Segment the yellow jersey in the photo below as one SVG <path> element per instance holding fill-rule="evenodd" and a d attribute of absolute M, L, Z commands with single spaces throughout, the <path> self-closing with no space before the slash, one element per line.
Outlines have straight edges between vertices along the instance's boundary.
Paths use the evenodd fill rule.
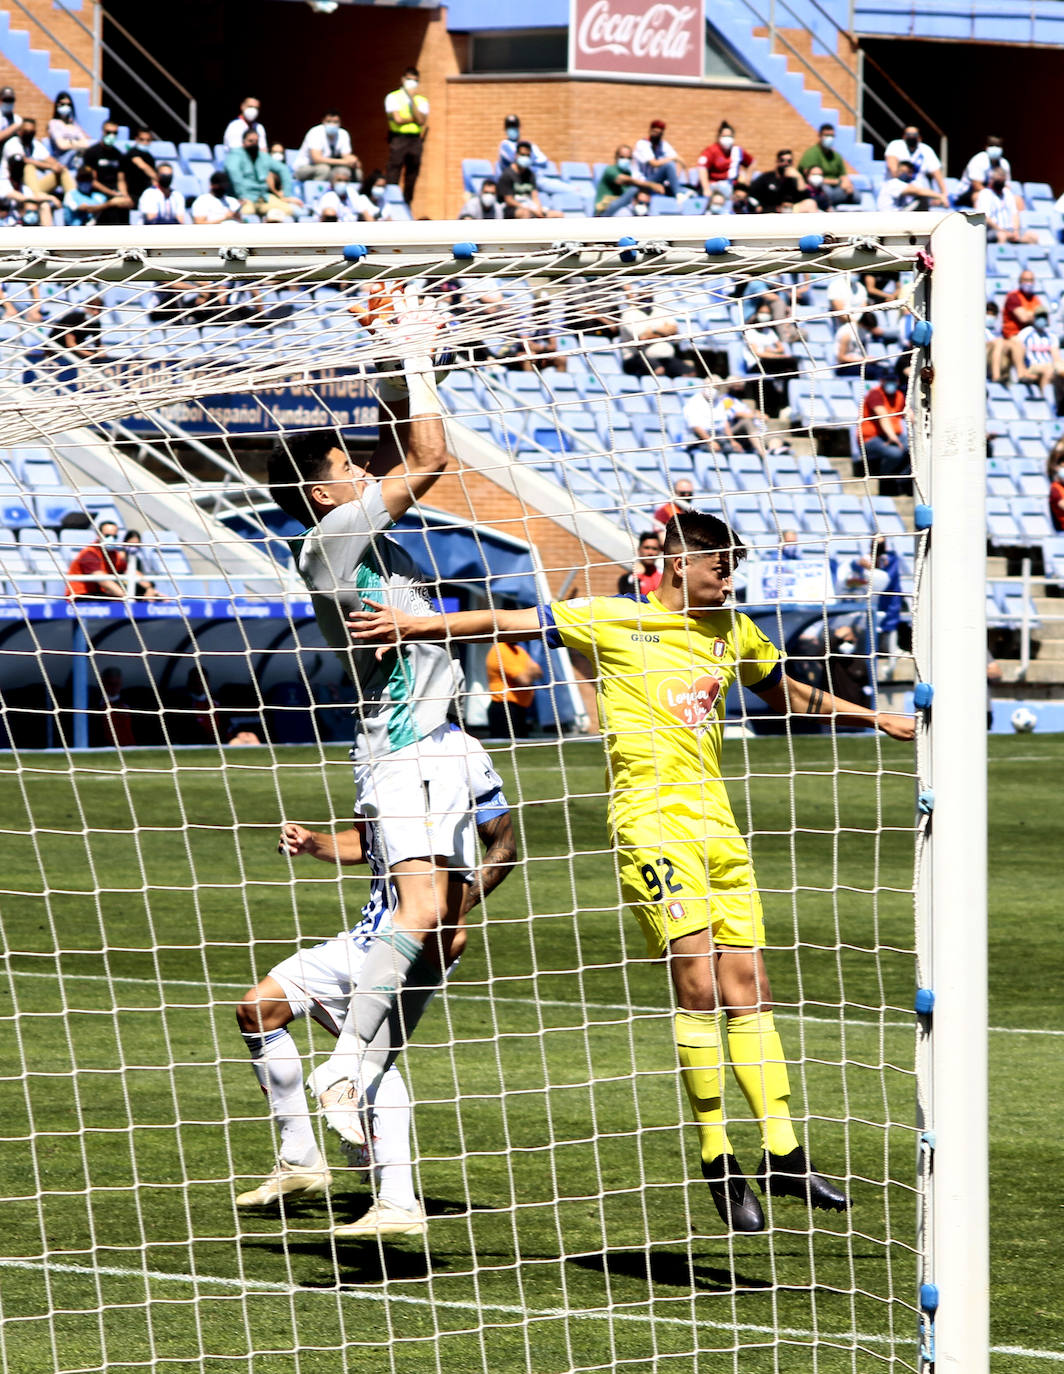
<path fill-rule="evenodd" d="M 613 826 L 659 808 L 669 789 L 700 790 L 710 810 L 721 808 L 731 815 L 721 777 L 722 726 L 727 692 L 734 682 L 761 691 L 782 680 L 781 652 L 747 616 L 728 608 L 699 617 L 668 611 L 652 593 L 645 601 L 604 597 L 555 602 L 540 611 L 551 645 L 561 644 L 585 654 L 595 665 L 600 719 L 607 750 Z"/>

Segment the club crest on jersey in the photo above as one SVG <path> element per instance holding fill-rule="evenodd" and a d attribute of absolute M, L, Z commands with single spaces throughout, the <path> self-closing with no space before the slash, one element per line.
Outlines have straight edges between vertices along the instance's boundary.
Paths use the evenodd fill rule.
<path fill-rule="evenodd" d="M 677 921 L 683 920 L 686 914 L 684 904 L 677 901 L 669 903 L 667 910 L 667 915 L 670 920 Z"/>
<path fill-rule="evenodd" d="M 719 658 L 724 656 L 726 649 L 726 645 L 723 639 L 718 638 L 714 640 L 712 652 L 713 656 Z"/>
<path fill-rule="evenodd" d="M 707 669 L 695 679 L 678 676 L 666 678 L 660 682 L 658 689 L 660 704 L 670 713 L 684 724 L 697 730 L 704 728 L 715 720 L 715 709 L 721 690 L 721 683 L 714 669 Z"/>

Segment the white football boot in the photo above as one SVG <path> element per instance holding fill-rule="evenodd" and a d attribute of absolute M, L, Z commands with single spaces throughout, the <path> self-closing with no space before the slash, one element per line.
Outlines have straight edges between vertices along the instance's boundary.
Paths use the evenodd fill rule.
<path fill-rule="evenodd" d="M 324 1196 L 331 1182 L 331 1175 L 324 1157 L 319 1153 L 316 1160 L 308 1165 L 294 1165 L 280 1158 L 275 1168 L 258 1186 L 237 1196 L 236 1205 L 241 1208 L 259 1208 L 275 1205 L 284 1197 L 292 1200 Z"/>
<path fill-rule="evenodd" d="M 410 1211 L 379 1199 L 357 1221 L 335 1227 L 332 1233 L 337 1240 L 362 1239 L 391 1236 L 427 1235 L 427 1221 L 424 1209 L 419 1201 Z"/>

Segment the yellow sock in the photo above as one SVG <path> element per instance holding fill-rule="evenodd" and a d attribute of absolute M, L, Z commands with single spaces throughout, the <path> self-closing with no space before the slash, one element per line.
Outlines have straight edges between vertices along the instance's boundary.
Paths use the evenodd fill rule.
<path fill-rule="evenodd" d="M 775 1028 L 773 1013 L 769 1011 L 730 1018 L 727 1023 L 729 1052 L 734 1074 L 761 1128 L 763 1148 L 773 1154 L 786 1155 L 798 1145 L 789 1110 L 789 1079 L 780 1038 Z"/>
<path fill-rule="evenodd" d="M 721 1039 L 717 1012 L 692 1012 L 680 1010 L 675 1017 L 674 1029 L 684 1083 L 698 1126 L 702 1161 L 708 1163 L 725 1153 L 733 1153 L 723 1122 L 722 1101 L 723 1072 Z"/>

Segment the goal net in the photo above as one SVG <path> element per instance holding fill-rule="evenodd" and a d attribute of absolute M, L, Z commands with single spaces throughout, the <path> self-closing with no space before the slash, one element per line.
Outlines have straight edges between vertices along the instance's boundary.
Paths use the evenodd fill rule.
<path fill-rule="evenodd" d="M 261 228 L 40 231 L 0 250 L 0 674 L 4 863 L 0 908 L 6 979 L 0 1337 L 6 1369 L 533 1371 L 626 1369 L 869 1370 L 987 1369 L 982 414 L 982 227 L 956 215 L 828 216 Z M 276 504 L 278 460 L 317 434 L 378 474 L 404 454 L 411 491 L 422 455 L 406 417 L 442 413 L 448 465 L 390 529 L 437 609 L 505 615 L 547 605 L 553 625 L 646 615 L 671 575 L 659 539 L 677 508 L 715 513 L 732 531 L 733 590 L 719 623 L 782 654 L 791 695 L 680 678 L 671 688 L 678 728 L 721 736 L 724 787 L 764 905 L 774 1022 L 731 1007 L 700 1070 L 677 1057 L 675 966 L 647 954 L 606 817 L 622 744 L 600 737 L 609 663 L 575 634 L 538 630 L 505 657 L 487 642 L 449 643 L 461 673 L 454 716 L 486 749 L 505 796 L 462 785 L 489 866 L 509 814 L 514 865 L 468 914 L 466 950 L 379 1090 L 368 1163 L 343 1150 L 302 1080 L 331 1055 L 360 963 L 328 993 L 312 980 L 320 941 L 369 957 L 351 930 L 392 898 L 364 866 L 348 748 L 368 709 L 321 624 L 289 543 L 303 524 Z M 742 1163 L 763 1228 L 730 1225 L 702 1171 L 719 1127 Z M 916 749 L 820 706 L 830 697 L 916 718 Z M 786 1154 L 792 1128 L 805 1164 L 792 1190 L 757 1187 L 758 1159 Z M 680 884 L 661 840 L 646 899 L 667 923 Z M 361 763 L 386 818 L 393 773 L 365 745 Z M 281 1000 L 249 1006 L 245 995 L 284 963 Z M 703 883 L 721 883 L 711 842 L 703 843 Z M 659 776 L 662 825 L 672 808 L 670 775 Z M 437 685 L 408 710 L 438 714 Z"/>

